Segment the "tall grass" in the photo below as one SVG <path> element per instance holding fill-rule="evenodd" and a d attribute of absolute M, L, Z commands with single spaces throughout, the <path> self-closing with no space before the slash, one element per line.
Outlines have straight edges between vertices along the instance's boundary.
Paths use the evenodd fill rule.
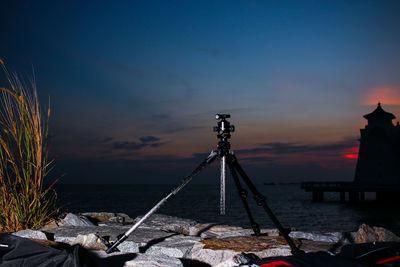
<path fill-rule="evenodd" d="M 48 127 L 50 108 L 43 117 L 41 113 L 35 82 L 31 81 L 29 87 L 14 74 L 10 74 L 1 58 L 0 64 L 8 83 L 7 88 L 0 87 L 0 187 L 0 231 L 16 231 L 29 228 L 34 230 L 45 224 L 51 217 L 55 208 L 55 193 L 52 189 L 53 184 L 45 187 L 45 179 L 50 169 L 52 162 L 48 160 L 47 145 Z"/>

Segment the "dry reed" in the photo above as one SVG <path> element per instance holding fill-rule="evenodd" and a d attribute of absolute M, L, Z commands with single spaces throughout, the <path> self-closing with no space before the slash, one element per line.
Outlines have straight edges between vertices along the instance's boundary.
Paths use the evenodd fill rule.
<path fill-rule="evenodd" d="M 0 64 L 4 72 L 9 88 L 1 88 L 0 99 L 1 104 L 0 111 L 0 230 L 10 232 L 28 228 L 35 229 L 44 225 L 53 215 L 55 208 L 55 192 L 52 188 L 55 182 L 49 186 L 45 186 L 45 179 L 51 169 L 52 161 L 48 161 L 47 145 L 48 127 L 50 108 L 48 110 L 46 116 L 42 116 L 37 93 L 35 82 L 31 82 L 29 88 L 20 80 L 16 74 L 10 74 L 1 58 Z"/>

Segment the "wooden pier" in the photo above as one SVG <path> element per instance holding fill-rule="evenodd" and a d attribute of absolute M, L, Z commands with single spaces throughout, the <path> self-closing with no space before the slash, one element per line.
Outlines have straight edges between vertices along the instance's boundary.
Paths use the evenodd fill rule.
<path fill-rule="evenodd" d="M 340 201 L 344 203 L 347 199 L 350 203 L 351 202 L 365 201 L 365 192 L 371 192 L 375 193 L 376 200 L 381 201 L 390 201 L 394 199 L 399 199 L 400 193 L 400 187 L 378 186 L 374 186 L 358 185 L 351 182 L 301 182 L 301 189 L 303 189 L 307 192 L 312 192 L 312 200 L 316 202 L 324 201 L 324 192 L 338 192 L 340 197 Z"/>

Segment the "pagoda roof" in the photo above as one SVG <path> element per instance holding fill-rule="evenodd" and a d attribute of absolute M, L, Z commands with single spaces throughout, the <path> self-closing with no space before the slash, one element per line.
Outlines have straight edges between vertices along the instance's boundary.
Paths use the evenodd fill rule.
<path fill-rule="evenodd" d="M 364 115 L 363 117 L 368 120 L 373 119 L 379 119 L 383 118 L 384 119 L 388 119 L 392 120 L 396 118 L 392 113 L 387 112 L 381 107 L 381 103 L 378 103 L 378 105 L 376 109 L 371 113 Z"/>

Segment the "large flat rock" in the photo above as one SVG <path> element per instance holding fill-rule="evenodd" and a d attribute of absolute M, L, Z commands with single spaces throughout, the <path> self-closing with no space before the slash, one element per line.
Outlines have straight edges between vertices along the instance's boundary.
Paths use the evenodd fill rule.
<path fill-rule="evenodd" d="M 166 215 L 158 214 L 153 214 L 140 226 L 143 228 L 149 228 L 173 232 L 186 235 L 190 235 L 190 228 L 198 223 L 194 220 L 188 219 L 175 217 Z M 134 224 L 142 218 L 142 217 L 141 215 L 134 220 Z"/>
<path fill-rule="evenodd" d="M 161 242 L 153 245 L 149 247 L 146 251 L 142 251 L 147 254 L 152 255 L 160 255 L 160 254 L 178 258 L 190 258 L 189 254 L 195 244 L 199 242 L 201 239 L 200 237 L 186 236 L 180 235 L 176 235 L 167 238 Z"/>
<path fill-rule="evenodd" d="M 282 237 L 258 236 L 260 237 L 252 236 L 231 236 L 233 237 L 217 238 L 203 240 L 195 244 L 190 254 L 191 259 L 200 261 L 211 265 L 212 266 L 238 266 L 237 257 L 244 252 L 248 253 L 252 253 L 260 258 L 276 256 L 282 256 L 291 255 L 290 248 Z M 298 246 L 301 243 L 297 242 Z"/>
<path fill-rule="evenodd" d="M 120 227 L 116 227 L 106 226 L 102 227 L 84 226 L 64 226 L 53 229 L 49 229 L 41 230 L 46 233 L 53 235 L 53 240 L 57 242 L 67 243 L 68 244 L 73 244 L 75 240 L 78 235 L 84 235 L 95 234 L 106 239 L 108 239 L 112 242 L 116 241 L 118 236 L 126 232 L 130 227 L 125 225 L 121 225 Z M 139 252 L 140 248 L 148 245 L 149 243 L 158 241 L 163 239 L 171 235 L 171 233 L 155 229 L 145 228 L 139 228 L 129 236 L 122 244 L 118 246 L 119 250 L 128 253 L 134 253 Z"/>
<path fill-rule="evenodd" d="M 124 267 L 183 267 L 182 261 L 174 257 L 170 257 L 165 255 L 154 255 L 142 254 L 138 254 L 134 259 L 126 262 L 125 263 Z"/>

